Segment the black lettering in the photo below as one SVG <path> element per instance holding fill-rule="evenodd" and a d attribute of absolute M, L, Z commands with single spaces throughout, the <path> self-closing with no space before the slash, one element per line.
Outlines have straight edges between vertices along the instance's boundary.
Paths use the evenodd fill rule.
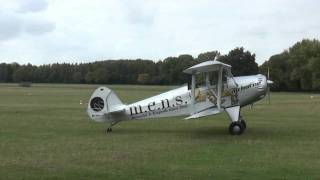
<path fill-rule="evenodd" d="M 130 109 L 130 114 L 133 115 L 132 108 L 131 106 Z"/>
<path fill-rule="evenodd" d="M 142 108 L 139 104 L 137 109 L 137 107 L 136 106 L 130 107 L 130 111 L 131 115 L 139 114 L 142 113 Z M 138 112 L 138 109 L 139 107 L 140 112 Z M 134 111 L 133 113 L 133 109 L 134 107 Z"/>
<path fill-rule="evenodd" d="M 182 105 L 183 104 L 182 97 L 181 96 L 177 96 L 175 99 L 176 101 L 176 105 Z"/>
<path fill-rule="evenodd" d="M 154 105 L 155 107 L 155 102 L 152 102 L 148 104 L 148 110 L 150 111 L 154 111 L 155 109 Z M 154 107 L 154 109 L 150 109 L 153 107 Z"/>
<path fill-rule="evenodd" d="M 163 100 L 161 100 L 162 105 L 162 109 L 170 107 L 169 100 L 167 99 Z M 165 107 L 165 100 L 167 103 L 167 107 Z"/>

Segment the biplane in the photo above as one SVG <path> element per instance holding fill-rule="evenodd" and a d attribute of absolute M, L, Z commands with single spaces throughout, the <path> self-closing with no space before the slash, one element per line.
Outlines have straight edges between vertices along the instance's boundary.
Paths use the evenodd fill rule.
<path fill-rule="evenodd" d="M 88 103 L 87 112 L 91 119 L 98 122 L 104 122 L 108 124 L 107 132 L 111 132 L 114 125 L 123 121 L 143 119 L 180 116 L 184 116 L 184 119 L 194 119 L 217 114 L 225 111 L 230 120 L 229 132 L 233 135 L 240 135 L 246 130 L 246 123 L 241 114 L 241 108 L 251 104 L 264 98 L 268 91 L 268 85 L 272 83 L 262 74 L 247 76 L 233 77 L 231 70 L 231 66 L 215 60 L 211 60 L 193 66 L 183 71 L 191 76 L 191 86 L 185 85 L 169 91 L 131 104 L 124 104 L 111 89 L 104 87 L 97 88 L 93 93 Z"/>

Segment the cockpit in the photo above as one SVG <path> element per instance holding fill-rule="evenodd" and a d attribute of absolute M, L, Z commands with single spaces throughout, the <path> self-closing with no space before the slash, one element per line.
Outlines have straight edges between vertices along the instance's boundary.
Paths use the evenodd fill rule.
<path fill-rule="evenodd" d="M 237 93 L 232 91 L 232 86 L 237 88 L 237 84 L 235 81 L 231 72 L 231 66 L 217 61 L 207 61 L 194 66 L 193 66 L 185 70 L 184 72 L 192 75 L 191 92 L 191 100 L 195 110 L 197 105 L 202 106 L 201 104 L 208 105 L 214 105 L 220 111 L 222 106 L 227 106 L 234 105 L 238 104 L 238 98 Z"/>

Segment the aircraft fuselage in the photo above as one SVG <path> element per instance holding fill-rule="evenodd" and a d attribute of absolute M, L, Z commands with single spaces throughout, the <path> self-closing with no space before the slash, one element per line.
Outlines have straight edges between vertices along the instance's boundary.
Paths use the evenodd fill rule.
<path fill-rule="evenodd" d="M 187 85 L 158 95 L 130 104 L 126 106 L 125 111 L 128 117 L 128 120 L 133 119 L 156 118 L 163 117 L 182 116 L 190 114 L 191 94 L 191 90 L 189 90 Z M 238 102 L 241 107 L 251 104 L 261 99 L 265 96 L 267 89 L 267 83 L 265 75 L 258 75 L 246 76 L 234 77 L 234 80 L 237 82 L 238 86 L 234 86 L 232 82 L 228 80 L 223 86 L 223 95 L 221 99 L 221 106 L 224 108 L 234 106 L 233 102 L 237 102 Z M 215 101 L 210 98 L 210 93 L 207 87 L 200 87 L 196 89 L 196 112 L 209 108 L 215 109 L 217 105 Z M 209 88 L 210 90 L 215 88 L 214 86 Z M 238 101 L 234 99 L 238 97 Z M 214 96 L 211 97 L 214 99 Z"/>

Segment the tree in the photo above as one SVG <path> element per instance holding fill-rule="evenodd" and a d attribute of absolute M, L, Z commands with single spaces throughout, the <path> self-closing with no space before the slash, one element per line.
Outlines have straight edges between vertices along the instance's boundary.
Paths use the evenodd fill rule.
<path fill-rule="evenodd" d="M 85 75 L 85 82 L 90 84 L 93 83 L 94 83 L 94 73 L 90 71 L 86 73 L 88 74 Z"/>
<path fill-rule="evenodd" d="M 317 83 L 317 79 L 313 79 L 317 77 L 317 73 L 319 72 L 319 69 L 315 69 L 312 65 L 317 65 L 316 61 L 319 61 L 320 55 L 320 42 L 317 40 L 311 40 L 305 39 L 300 42 L 298 42 L 290 48 L 289 49 L 289 67 L 290 79 L 295 85 L 295 89 L 310 90 L 311 90 L 318 85 L 313 85 L 313 82 Z"/>
<path fill-rule="evenodd" d="M 312 89 L 315 90 L 320 90 L 320 57 L 313 57 L 308 61 L 310 61 L 309 64 L 310 71 L 312 72 Z"/>
<path fill-rule="evenodd" d="M 196 60 L 202 62 L 210 60 L 214 60 L 216 58 L 220 56 L 220 52 L 216 51 L 207 51 L 209 52 L 201 53 L 199 54 Z"/>
<path fill-rule="evenodd" d="M 13 76 L 13 80 L 16 82 L 26 81 L 30 81 L 30 82 L 34 80 L 36 76 L 35 73 L 36 67 L 31 65 L 32 64 L 27 64 L 27 65 L 19 67 L 14 73 Z"/>
<path fill-rule="evenodd" d="M 250 75 L 258 74 L 258 66 L 255 60 L 255 55 L 242 47 L 238 47 L 230 51 L 228 54 L 222 55 L 217 51 L 210 51 L 199 54 L 196 59 L 187 54 L 183 54 L 177 57 L 169 57 L 161 61 L 156 62 L 149 60 L 138 59 L 134 60 L 125 59 L 115 60 L 106 60 L 89 63 L 75 64 L 64 63 L 62 64 L 57 63 L 53 64 L 36 66 L 30 64 L 24 65 L 20 65 L 16 63 L 9 64 L 3 63 L 0 64 L 0 82 L 14 82 L 29 81 L 43 83 L 91 83 L 114 84 L 172 84 L 176 85 L 190 82 L 190 75 L 182 73 L 182 71 L 198 63 L 216 58 L 220 61 L 232 65 L 232 71 L 235 76 Z M 319 40 L 315 40 L 304 39 L 283 52 L 272 56 L 264 63 L 259 68 L 259 72 L 267 76 L 268 68 L 270 73 L 270 78 L 274 83 L 271 88 L 274 90 L 320 90 L 320 44 Z"/>
<path fill-rule="evenodd" d="M 94 83 L 103 84 L 108 84 L 109 80 L 109 73 L 106 68 L 101 67 L 101 68 L 98 69 L 93 72 L 93 79 Z"/>
<path fill-rule="evenodd" d="M 138 77 L 137 82 L 141 84 L 148 84 L 150 80 L 149 74 L 145 73 L 141 74 L 139 74 Z"/>
<path fill-rule="evenodd" d="M 81 72 L 77 71 L 73 73 L 72 78 L 72 82 L 75 83 L 79 83 L 83 82 L 82 76 Z"/>
<path fill-rule="evenodd" d="M 252 53 L 248 51 L 244 51 L 244 48 L 242 47 L 238 48 L 236 48 L 232 50 L 226 55 L 221 56 L 217 59 L 222 62 L 223 62 L 232 66 L 232 72 L 234 76 L 240 76 L 249 75 L 253 75 L 258 73 L 258 65 L 255 61 L 255 54 L 250 54 Z"/>
<path fill-rule="evenodd" d="M 260 72 L 266 73 L 266 68 L 268 65 L 270 69 L 270 73 L 271 79 L 275 82 L 271 89 L 280 90 L 291 90 L 295 91 L 304 90 L 320 90 L 320 42 L 317 40 L 311 40 L 305 39 L 299 42 L 298 42 L 291 47 L 287 50 L 279 54 L 270 57 L 269 61 L 265 62 L 260 68 Z"/>
<path fill-rule="evenodd" d="M 8 74 L 8 69 L 6 64 L 5 63 L 1 63 L 0 66 L 0 82 L 7 82 Z"/>
<path fill-rule="evenodd" d="M 287 74 L 288 70 L 288 59 L 289 55 L 288 51 L 284 51 L 283 53 L 275 55 L 270 57 L 269 61 L 267 61 L 260 66 L 259 68 L 259 72 L 267 77 L 268 71 L 269 68 L 270 81 L 271 79 L 274 83 L 271 87 L 272 90 L 284 90 L 288 89 L 289 86 L 290 88 L 289 75 Z"/>
<path fill-rule="evenodd" d="M 190 76 L 186 74 L 182 73 L 182 71 L 197 63 L 193 58 L 191 55 L 183 54 L 185 55 L 181 55 L 178 57 L 169 57 L 165 59 L 161 65 L 160 70 L 160 75 L 161 73 L 163 79 L 162 80 L 168 84 L 181 84 L 190 81 Z"/>

